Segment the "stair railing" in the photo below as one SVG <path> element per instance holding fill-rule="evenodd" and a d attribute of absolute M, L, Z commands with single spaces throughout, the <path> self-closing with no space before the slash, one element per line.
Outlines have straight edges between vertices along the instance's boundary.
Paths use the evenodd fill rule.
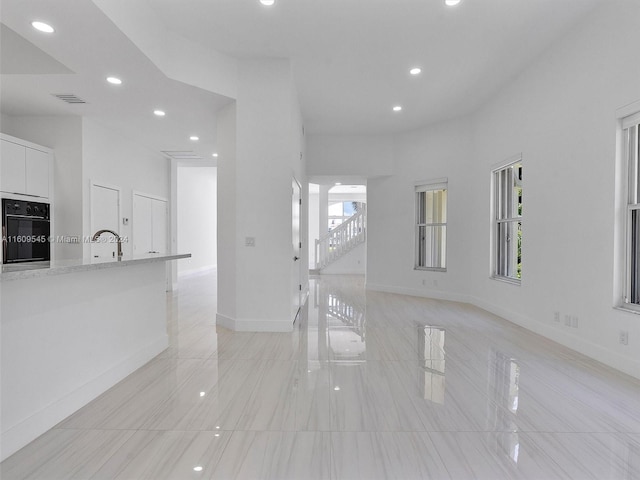
<path fill-rule="evenodd" d="M 317 269 L 322 269 L 343 256 L 357 246 L 366 241 L 366 204 L 363 204 L 358 212 L 319 239 L 315 240 L 315 263 Z"/>

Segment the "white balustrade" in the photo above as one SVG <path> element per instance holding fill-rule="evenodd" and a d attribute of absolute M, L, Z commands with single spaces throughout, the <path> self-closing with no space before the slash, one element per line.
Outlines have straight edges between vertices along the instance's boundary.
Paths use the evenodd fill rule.
<path fill-rule="evenodd" d="M 316 268 L 320 269 L 324 268 L 344 255 L 360 244 L 366 242 L 366 205 L 363 204 L 360 211 L 326 234 L 319 239 L 315 241 L 315 260 Z"/>

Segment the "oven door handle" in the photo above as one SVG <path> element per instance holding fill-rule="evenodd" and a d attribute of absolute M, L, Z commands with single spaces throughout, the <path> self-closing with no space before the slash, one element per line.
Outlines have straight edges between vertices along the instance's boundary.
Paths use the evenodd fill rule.
<path fill-rule="evenodd" d="M 23 218 L 29 219 L 40 220 L 48 222 L 51 221 L 47 218 L 42 216 L 26 215 L 5 214 L 5 218 Z"/>

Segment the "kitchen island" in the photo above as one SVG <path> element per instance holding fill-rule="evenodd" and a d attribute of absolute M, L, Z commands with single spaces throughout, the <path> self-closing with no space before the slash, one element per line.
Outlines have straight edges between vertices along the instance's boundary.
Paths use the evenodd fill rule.
<path fill-rule="evenodd" d="M 1 422 L 0 460 L 6 458 L 108 389 L 166 349 L 168 345 L 166 301 L 166 262 L 190 257 L 190 254 L 176 255 L 151 254 L 143 256 L 109 259 L 73 260 L 4 266 L 0 274 Z"/>

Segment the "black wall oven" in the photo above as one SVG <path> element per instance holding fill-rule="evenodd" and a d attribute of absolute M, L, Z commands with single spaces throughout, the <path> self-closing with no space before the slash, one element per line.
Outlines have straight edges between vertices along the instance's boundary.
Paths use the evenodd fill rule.
<path fill-rule="evenodd" d="M 2 228 L 3 260 L 4 264 L 23 262 L 46 261 L 50 260 L 50 205 L 46 203 L 9 199 L 2 199 Z"/>

